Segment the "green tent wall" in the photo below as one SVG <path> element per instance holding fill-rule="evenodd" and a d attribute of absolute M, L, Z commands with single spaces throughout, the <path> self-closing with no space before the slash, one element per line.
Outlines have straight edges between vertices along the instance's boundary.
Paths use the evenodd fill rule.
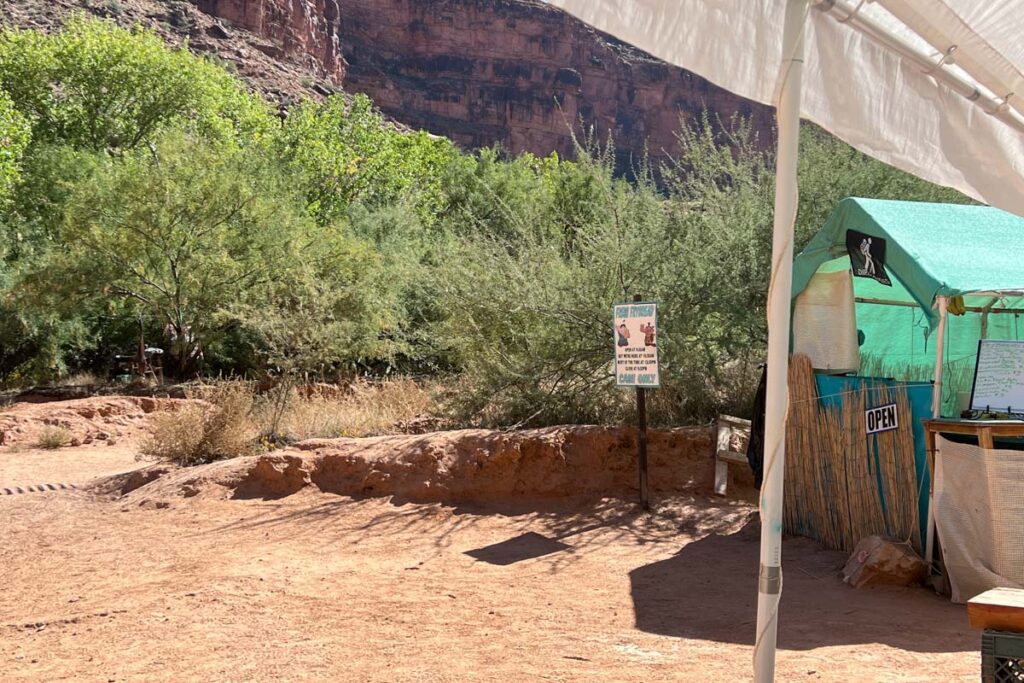
<path fill-rule="evenodd" d="M 846 246 L 846 232 L 851 229 L 886 241 L 886 265 L 893 287 L 862 277 L 854 277 L 854 298 L 901 302 L 908 305 L 885 305 L 860 301 L 856 303 L 857 328 L 863 333 L 861 374 L 911 380 L 931 380 L 935 363 L 936 296 L 963 296 L 966 307 L 1024 310 L 1024 219 L 992 207 L 853 198 L 841 201 L 828 220 L 794 261 L 793 299 L 806 287 L 815 272 L 850 269 Z M 969 392 L 977 348 L 984 324 L 987 339 L 1022 339 L 1024 324 L 1019 313 L 993 313 L 986 316 L 970 311 L 960 316 L 948 315 L 944 362 L 943 414 L 954 415 L 959 394 Z M 1000 291 L 1000 296 L 978 294 Z"/>

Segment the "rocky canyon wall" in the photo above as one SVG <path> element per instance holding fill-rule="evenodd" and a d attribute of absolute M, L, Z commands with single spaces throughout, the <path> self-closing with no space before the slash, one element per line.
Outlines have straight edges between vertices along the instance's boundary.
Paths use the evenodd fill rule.
<path fill-rule="evenodd" d="M 752 117 L 755 128 L 766 143 L 772 138 L 772 110 L 736 96 L 687 71 L 669 65 L 599 33 L 561 11 L 534 0 L 339 0 L 341 15 L 340 38 L 348 68 L 344 89 L 368 94 L 385 113 L 407 124 L 450 137 L 466 147 L 487 146 L 498 142 L 515 152 L 572 154 L 571 126 L 593 126 L 602 142 L 610 132 L 615 140 L 620 171 L 630 167 L 643 153 L 646 145 L 653 157 L 676 150 L 680 116 L 693 117 L 705 109 L 726 119 L 735 112 Z"/>
<path fill-rule="evenodd" d="M 192 0 L 194 4 L 204 13 L 217 17 L 269 41 L 257 46 L 262 52 L 275 59 L 287 58 L 298 59 L 309 69 L 310 73 L 341 85 L 345 76 L 345 66 L 338 33 L 341 18 L 338 0 Z"/>

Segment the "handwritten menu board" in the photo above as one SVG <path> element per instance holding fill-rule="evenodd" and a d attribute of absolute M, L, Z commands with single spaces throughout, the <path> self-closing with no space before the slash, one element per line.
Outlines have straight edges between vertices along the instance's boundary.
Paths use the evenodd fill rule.
<path fill-rule="evenodd" d="M 970 409 L 984 411 L 1018 413 L 1024 413 L 1024 341 L 980 340 L 979 349 Z"/>

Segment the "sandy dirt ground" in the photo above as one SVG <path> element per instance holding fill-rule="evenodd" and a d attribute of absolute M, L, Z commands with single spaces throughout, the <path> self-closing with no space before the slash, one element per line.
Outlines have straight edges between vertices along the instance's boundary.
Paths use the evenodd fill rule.
<path fill-rule="evenodd" d="M 136 458 L 136 447 L 132 442 L 111 446 L 101 444 L 97 446 L 48 450 L 33 448 L 22 448 L 0 451 L 0 495 L 15 495 L 20 488 L 24 493 L 29 487 L 48 490 L 48 485 L 85 485 L 97 477 L 108 476 L 134 470 L 142 465 Z"/>
<path fill-rule="evenodd" d="M 265 680 L 402 681 L 714 681 L 749 680 L 756 602 L 757 522 L 750 504 L 687 494 L 660 500 L 653 515 L 640 514 L 631 503 L 610 499 L 492 505 L 398 504 L 386 498 L 355 499 L 308 489 L 274 500 L 103 498 L 82 489 L 0 496 L 0 679 L 7 681 L 238 681 Z M 968 629 L 964 609 L 921 589 L 853 590 L 837 578 L 845 557 L 802 539 L 788 539 L 784 546 L 785 583 L 780 632 L 779 681 L 977 681 L 979 634 Z M 58 481 L 71 462 L 80 481 L 130 463 L 121 455 L 85 447 L 48 452 L 0 453 L 4 476 Z"/>

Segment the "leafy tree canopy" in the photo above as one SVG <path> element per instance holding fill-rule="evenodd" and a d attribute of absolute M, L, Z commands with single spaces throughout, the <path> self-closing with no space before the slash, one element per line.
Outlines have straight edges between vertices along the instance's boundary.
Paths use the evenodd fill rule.
<path fill-rule="evenodd" d="M 305 190 L 309 212 L 322 224 L 340 217 L 354 203 L 375 207 L 393 203 L 404 197 L 411 198 L 422 219 L 430 222 L 442 200 L 442 170 L 460 155 L 450 141 L 421 132 L 413 133 L 399 131 L 384 119 L 364 94 L 349 99 L 336 95 L 322 103 L 306 102 L 291 110 L 276 142 L 274 151 Z"/>
<path fill-rule="evenodd" d="M 0 88 L 6 90 L 18 110 L 32 121 L 33 139 L 39 142 L 54 142 L 96 150 L 127 151 L 151 141 L 158 132 L 171 125 L 190 125 L 200 134 L 220 139 L 253 134 L 268 127 L 272 121 L 265 104 L 222 68 L 184 49 L 169 49 L 155 33 L 140 28 L 126 30 L 109 21 L 78 17 L 70 19 L 63 29 L 52 34 L 7 28 L 0 31 Z"/>
<path fill-rule="evenodd" d="M 0 207 L 6 202 L 17 181 L 20 177 L 22 156 L 30 140 L 30 127 L 28 119 L 16 109 L 10 97 L 4 90 L 0 88 Z"/>

